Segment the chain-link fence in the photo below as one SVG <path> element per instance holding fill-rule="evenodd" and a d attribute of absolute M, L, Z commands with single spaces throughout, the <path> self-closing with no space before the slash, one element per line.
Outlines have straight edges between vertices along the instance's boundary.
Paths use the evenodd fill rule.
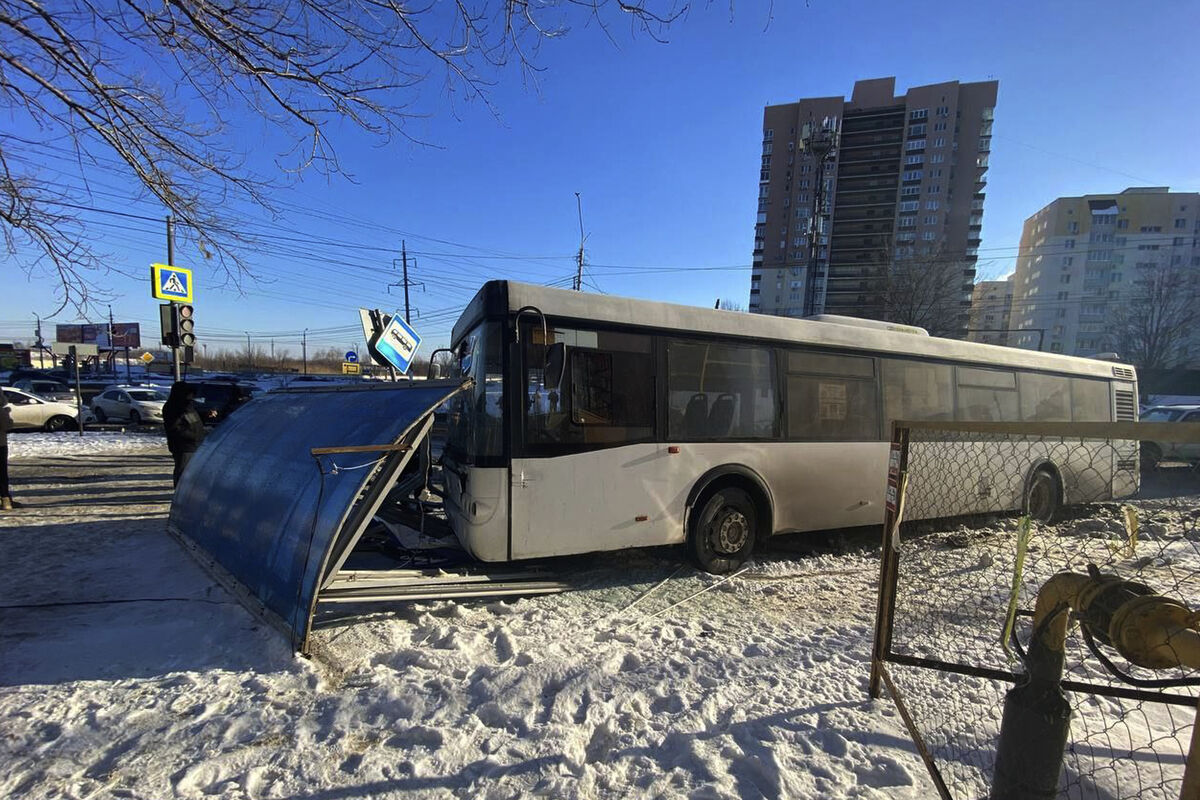
<path fill-rule="evenodd" d="M 1200 433 L 1178 424 L 1113 423 L 1052 424 L 897 423 L 892 452 L 871 694 L 886 685 L 904 718 L 943 798 L 1031 796 L 1029 773 L 1049 770 L 1049 793 L 1067 797 L 1180 798 L 1197 709 L 1200 648 L 1200 498 Z M 1166 456 L 1141 470 L 1138 457 L 1140 439 L 1153 440 Z M 1054 721 L 1058 684 L 1066 692 L 1059 722 Z"/>

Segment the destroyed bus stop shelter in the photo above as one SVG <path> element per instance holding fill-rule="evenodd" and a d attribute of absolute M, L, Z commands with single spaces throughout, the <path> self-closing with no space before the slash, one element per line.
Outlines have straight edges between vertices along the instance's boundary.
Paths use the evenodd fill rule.
<path fill-rule="evenodd" d="M 280 390 L 255 398 L 211 433 L 190 462 L 175 492 L 168 528 L 201 563 L 245 604 L 284 630 L 298 650 L 307 654 L 313 617 L 322 589 L 329 585 L 431 427 L 435 410 L 468 384 L 429 381 Z"/>

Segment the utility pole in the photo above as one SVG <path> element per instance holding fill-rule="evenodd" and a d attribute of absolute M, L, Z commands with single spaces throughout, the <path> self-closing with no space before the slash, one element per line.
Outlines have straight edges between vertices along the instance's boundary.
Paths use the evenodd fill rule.
<path fill-rule="evenodd" d="M 36 344 L 39 356 L 39 368 L 44 368 L 44 341 L 42 335 L 40 316 L 35 313 L 36 327 Z"/>
<path fill-rule="evenodd" d="M 817 276 L 818 272 L 819 237 L 824 231 L 823 219 L 826 201 L 825 194 L 825 179 L 827 164 L 836 153 L 838 138 L 837 130 L 827 121 L 823 123 L 818 130 L 814 122 L 810 120 L 803 135 L 802 142 L 804 149 L 810 153 L 816 161 L 816 183 L 814 191 L 814 200 L 809 229 L 809 255 L 805 286 L 804 315 L 815 313 Z"/>
<path fill-rule="evenodd" d="M 166 218 L 167 240 L 167 264 L 174 267 L 173 221 L 173 217 L 169 214 Z M 182 379 L 180 359 L 181 352 L 179 346 L 172 346 L 173 377 L 174 381 L 178 382 Z"/>
<path fill-rule="evenodd" d="M 303 330 L 302 339 L 302 348 L 303 370 L 303 374 L 307 375 L 307 328 Z"/>
<path fill-rule="evenodd" d="M 410 324 L 409 286 L 408 271 L 408 263 L 406 249 L 406 241 L 402 239 L 402 254 L 403 274 L 402 276 L 404 288 L 405 316 L 405 322 Z"/>
<path fill-rule="evenodd" d="M 275 343 L 273 337 L 270 341 L 270 349 L 272 362 L 274 362 L 275 356 Z"/>
<path fill-rule="evenodd" d="M 115 362 L 116 354 L 116 348 L 113 336 L 114 325 L 111 305 L 108 305 L 108 326 L 107 335 L 110 352 L 109 356 L 111 365 L 111 370 L 115 378 L 116 375 L 116 366 Z"/>
<path fill-rule="evenodd" d="M 252 349 L 250 333 L 246 330 L 247 346 L 247 357 L 249 368 L 253 369 L 254 364 L 253 359 L 253 353 Z"/>
<path fill-rule="evenodd" d="M 577 206 L 580 230 L 580 244 L 577 256 L 577 270 L 573 284 L 573 290 L 578 291 L 582 291 L 582 284 L 584 260 L 584 242 L 585 238 L 582 215 L 581 196 L 579 192 L 574 192 L 577 199 Z"/>

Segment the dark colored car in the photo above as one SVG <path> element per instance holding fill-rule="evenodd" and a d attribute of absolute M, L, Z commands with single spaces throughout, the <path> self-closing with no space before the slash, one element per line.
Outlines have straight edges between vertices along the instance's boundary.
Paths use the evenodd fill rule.
<path fill-rule="evenodd" d="M 208 410 L 215 410 L 217 414 L 216 418 L 206 418 L 205 423 L 210 425 L 218 423 L 251 399 L 257 387 L 223 381 L 201 381 L 192 383 L 196 388 L 196 404 L 202 413 Z"/>

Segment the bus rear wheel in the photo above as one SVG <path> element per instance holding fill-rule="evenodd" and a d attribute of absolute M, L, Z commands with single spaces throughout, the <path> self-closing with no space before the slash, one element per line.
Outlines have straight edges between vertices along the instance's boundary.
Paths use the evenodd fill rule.
<path fill-rule="evenodd" d="M 1057 481 L 1052 473 L 1046 469 L 1039 469 L 1031 476 L 1025 492 L 1025 512 L 1031 519 L 1045 523 L 1051 522 L 1059 509 L 1061 501 Z"/>
<path fill-rule="evenodd" d="M 688 540 L 691 555 L 701 569 L 714 574 L 728 574 L 742 566 L 753 550 L 757 525 L 757 508 L 748 493 L 739 488 L 729 487 L 715 492 L 700 506 L 690 525 Z"/>

